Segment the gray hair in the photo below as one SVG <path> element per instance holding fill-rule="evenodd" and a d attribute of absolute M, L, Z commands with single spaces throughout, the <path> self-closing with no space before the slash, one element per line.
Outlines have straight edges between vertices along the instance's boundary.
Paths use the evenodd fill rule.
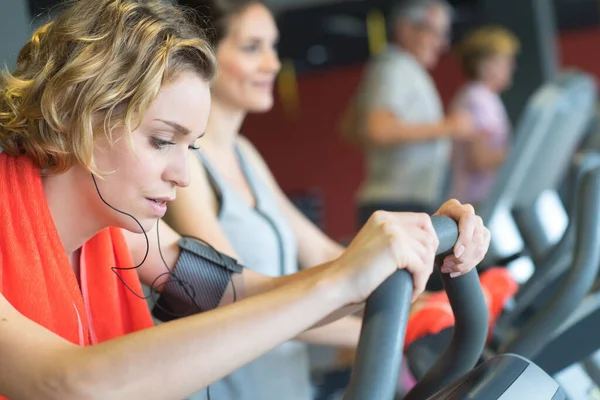
<path fill-rule="evenodd" d="M 390 21 L 392 25 L 396 25 L 397 22 L 402 21 L 407 21 L 415 23 L 420 23 L 424 21 L 426 17 L 428 9 L 432 6 L 438 6 L 443 8 L 452 19 L 453 15 L 453 8 L 447 1 L 443 0 L 399 0 L 395 6 L 392 9 Z"/>

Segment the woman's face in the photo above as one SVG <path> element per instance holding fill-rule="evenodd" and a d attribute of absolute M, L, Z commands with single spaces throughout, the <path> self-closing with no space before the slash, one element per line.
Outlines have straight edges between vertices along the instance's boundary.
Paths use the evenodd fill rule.
<path fill-rule="evenodd" d="M 264 112 L 270 110 L 273 104 L 273 87 L 276 76 L 280 69 L 280 64 L 275 46 L 278 39 L 278 32 L 274 18 L 268 9 L 260 4 L 254 4 L 247 7 L 242 13 L 231 18 L 229 22 L 227 36 L 218 44 L 217 55 L 217 60 L 219 67 L 219 75 L 213 89 L 214 98 L 230 107 L 248 112 Z"/>
<path fill-rule="evenodd" d="M 144 115 L 140 125 L 132 133 L 132 147 L 124 135 L 124 130 L 120 129 L 113 132 L 118 141 L 112 145 L 102 135 L 95 141 L 94 155 L 97 166 L 101 171 L 116 171 L 103 178 L 96 178 L 100 193 L 107 203 L 119 210 L 135 216 L 146 231 L 150 230 L 157 220 L 165 214 L 167 203 L 175 198 L 177 187 L 187 186 L 189 182 L 188 160 L 191 154 L 190 149 L 204 133 L 210 109 L 210 92 L 208 83 L 195 73 L 184 73 L 161 89 L 155 101 Z M 141 234 L 140 229 L 133 219 L 112 210 L 102 202 L 94 186 L 87 183 L 89 199 L 105 223 L 110 226 L 118 226 Z M 89 183 L 90 178 L 88 174 L 86 178 Z"/>
<path fill-rule="evenodd" d="M 515 67 L 515 57 L 511 54 L 495 54 L 482 61 L 482 62 L 479 68 L 479 74 L 482 79 L 492 85 L 495 90 L 499 92 L 504 91 L 510 87 L 512 83 L 512 79 Z"/>

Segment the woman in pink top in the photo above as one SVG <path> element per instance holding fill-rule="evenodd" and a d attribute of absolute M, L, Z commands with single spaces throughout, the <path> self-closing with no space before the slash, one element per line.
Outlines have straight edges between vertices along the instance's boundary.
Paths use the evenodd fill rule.
<path fill-rule="evenodd" d="M 508 146 L 509 135 L 511 128 L 500 94 L 510 86 L 514 68 L 514 60 L 520 45 L 518 39 L 503 27 L 481 27 L 467 35 L 460 45 L 458 51 L 459 58 L 463 71 L 469 80 L 459 91 L 452 104 L 452 109 L 463 109 L 471 114 L 477 133 L 468 139 L 455 140 L 453 151 L 453 165 L 452 196 L 462 201 L 477 203 L 485 200 L 494 181 L 497 172 L 504 161 Z"/>

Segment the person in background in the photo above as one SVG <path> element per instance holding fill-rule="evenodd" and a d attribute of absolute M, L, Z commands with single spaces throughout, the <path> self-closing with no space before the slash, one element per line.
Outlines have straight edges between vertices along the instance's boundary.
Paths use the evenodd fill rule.
<path fill-rule="evenodd" d="M 515 65 L 515 58 L 520 46 L 519 40 L 507 29 L 497 26 L 484 26 L 468 34 L 458 47 L 457 52 L 462 69 L 468 81 L 458 92 L 452 103 L 452 110 L 469 112 L 477 134 L 467 139 L 455 139 L 452 158 L 453 172 L 451 195 L 461 200 L 476 204 L 484 201 L 493 183 L 498 170 L 504 162 L 508 148 L 511 126 L 500 94 L 510 87 Z"/>
<path fill-rule="evenodd" d="M 177 198 L 168 209 L 165 220 L 179 234 L 201 238 L 219 250 L 239 260 L 248 268 L 270 276 L 284 276 L 337 259 L 345 249 L 311 223 L 285 196 L 259 152 L 240 131 L 247 113 L 263 113 L 271 110 L 273 103 L 273 84 L 281 66 L 276 51 L 278 30 L 272 14 L 263 2 L 255 0 L 180 0 L 179 4 L 188 7 L 199 26 L 210 34 L 211 43 L 216 50 L 219 73 L 211 89 L 212 103 L 205 137 L 190 167 L 192 184 L 186 189 L 178 190 Z M 352 354 L 358 342 L 362 320 L 357 317 L 347 317 L 301 335 L 298 341 L 287 342 L 210 386 L 211 397 L 217 399 L 256 400 L 282 399 L 291 400 L 307 400 L 311 398 L 310 366 L 306 343 L 325 345 L 345 350 Z M 410 338 L 414 340 L 430 332 L 425 324 L 419 324 L 417 333 L 411 327 L 415 324 L 409 323 Z M 204 400 L 208 395 L 203 391 L 192 397 Z M 344 363 L 347 367 L 352 361 L 346 358 Z"/>
<path fill-rule="evenodd" d="M 452 139 L 468 137 L 473 133 L 471 120 L 468 113 L 460 111 L 444 116 L 442 104 L 434 83 L 428 71 L 437 65 L 440 56 L 448 44 L 452 11 L 448 3 L 442 0 L 410 0 L 399 2 L 392 12 L 390 41 L 385 52 L 370 62 L 357 93 L 342 120 L 342 130 L 345 135 L 360 142 L 366 153 L 366 179 L 358 192 L 359 212 L 359 225 L 363 224 L 375 210 L 430 212 L 447 196 Z"/>
<path fill-rule="evenodd" d="M 280 66 L 276 48 L 279 34 L 273 15 L 263 2 L 258 0 L 179 0 L 179 5 L 188 7 L 199 27 L 210 34 L 211 43 L 216 50 L 219 73 L 211 89 L 212 105 L 205 136 L 191 166 L 192 182 L 188 190 L 181 190 L 165 216 L 165 221 L 180 234 L 202 238 L 220 251 L 239 260 L 244 266 L 266 275 L 275 277 L 289 275 L 337 258 L 344 252 L 344 248 L 321 231 L 295 207 L 282 191 L 259 152 L 240 131 L 247 113 L 263 113 L 271 110 L 274 101 L 273 88 Z M 211 397 L 215 399 L 260 400 L 312 400 L 308 343 L 353 349 L 358 341 L 362 320 L 357 317 L 348 317 L 302 335 L 299 340 L 287 342 L 210 386 Z M 204 400 L 207 396 L 203 390 L 191 398 Z"/>

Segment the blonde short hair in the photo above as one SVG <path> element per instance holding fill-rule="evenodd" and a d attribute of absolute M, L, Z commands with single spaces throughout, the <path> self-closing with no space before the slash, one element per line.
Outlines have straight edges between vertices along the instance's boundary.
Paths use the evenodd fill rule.
<path fill-rule="evenodd" d="M 160 87 L 184 71 L 193 71 L 210 83 L 213 79 L 216 68 L 214 53 L 204 35 L 179 8 L 160 0 L 72 0 L 56 19 L 39 28 L 21 50 L 14 72 L 3 71 L 0 77 L 0 146 L 6 152 L 13 155 L 27 154 L 46 173 L 60 173 L 79 163 L 92 172 L 99 173 L 93 159 L 94 138 L 101 132 L 111 138 L 111 130 L 118 125 L 124 126 L 129 136 L 157 95 Z"/>
<path fill-rule="evenodd" d="M 461 66 L 468 78 L 476 80 L 481 62 L 492 56 L 499 55 L 514 55 L 519 52 L 520 43 L 517 37 L 507 29 L 499 26 L 486 26 L 477 29 L 466 35 L 457 48 L 457 52 Z"/>

